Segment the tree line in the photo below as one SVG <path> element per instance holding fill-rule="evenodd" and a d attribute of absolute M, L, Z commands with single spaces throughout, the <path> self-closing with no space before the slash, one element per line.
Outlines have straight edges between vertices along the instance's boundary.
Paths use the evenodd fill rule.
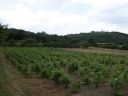
<path fill-rule="evenodd" d="M 52 47 L 69 48 L 87 48 L 91 46 L 94 47 L 98 47 L 118 49 L 128 49 L 128 45 L 127 47 L 128 41 L 128 34 L 126 34 L 118 32 L 114 32 L 96 31 L 92 31 L 88 33 L 71 34 L 65 35 L 47 34 L 47 33 L 43 31 L 44 32 L 33 33 L 35 32 L 26 31 L 22 29 L 8 28 L 7 29 L 7 25 L 4 25 L 0 24 L 0 45 L 5 46 L 10 46 L 23 47 L 27 46 L 28 47 Z"/>

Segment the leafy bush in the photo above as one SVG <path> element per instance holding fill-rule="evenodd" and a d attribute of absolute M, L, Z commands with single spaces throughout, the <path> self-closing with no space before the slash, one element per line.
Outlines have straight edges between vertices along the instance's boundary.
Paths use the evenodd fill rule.
<path fill-rule="evenodd" d="M 111 80 L 110 81 L 110 86 L 112 90 L 114 96 L 123 96 L 123 90 L 125 83 L 125 75 L 123 71 L 122 73 L 119 69 L 113 76 Z"/>
<path fill-rule="evenodd" d="M 71 93 L 78 93 L 80 91 L 81 87 L 80 81 L 75 81 L 77 82 L 73 82 L 73 84 L 71 86 Z"/>
<path fill-rule="evenodd" d="M 117 49 L 119 48 L 119 46 L 115 44 L 101 44 L 103 45 L 99 45 L 99 47 L 104 48 Z"/>
<path fill-rule="evenodd" d="M 91 81 L 90 80 L 89 68 L 87 67 L 80 67 L 79 70 L 79 74 L 84 84 L 86 85 L 90 84 Z"/>
<path fill-rule="evenodd" d="M 85 85 L 89 85 L 91 82 L 89 75 L 87 75 L 87 74 L 82 77 L 83 82 Z"/>
<path fill-rule="evenodd" d="M 66 88 L 67 88 L 70 83 L 70 78 L 67 74 L 63 74 L 59 79 L 59 80 L 63 86 L 64 84 Z"/>
<path fill-rule="evenodd" d="M 28 77 L 29 76 L 30 76 L 33 71 L 31 65 L 27 65 L 27 66 L 22 67 L 23 70 L 24 67 L 23 73 L 26 74 L 24 75 Z"/>
<path fill-rule="evenodd" d="M 128 44 L 125 44 L 119 47 L 121 48 L 119 49 L 124 50 L 128 50 Z"/>
<path fill-rule="evenodd" d="M 70 73 L 72 73 L 78 70 L 78 64 L 73 62 L 74 63 L 70 63 L 68 66 L 68 69 Z"/>
<path fill-rule="evenodd" d="M 98 87 L 101 82 L 102 82 L 104 77 L 103 76 L 101 72 L 99 72 L 95 73 L 92 77 L 92 83 L 95 84 L 95 87 Z"/>
<path fill-rule="evenodd" d="M 41 72 L 42 68 L 40 64 L 35 64 L 33 67 L 34 72 L 38 74 Z"/>
<path fill-rule="evenodd" d="M 51 70 L 47 68 L 43 68 L 41 71 L 41 74 L 42 78 L 50 78 L 51 74 Z"/>
<path fill-rule="evenodd" d="M 55 70 L 53 71 L 52 72 L 52 79 L 58 84 L 62 83 L 60 81 L 60 77 L 62 77 L 64 73 L 62 70 Z"/>

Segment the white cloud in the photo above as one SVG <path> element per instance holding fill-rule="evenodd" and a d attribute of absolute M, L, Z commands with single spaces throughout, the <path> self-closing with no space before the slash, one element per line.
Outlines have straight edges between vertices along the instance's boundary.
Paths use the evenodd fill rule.
<path fill-rule="evenodd" d="M 5 1 L 0 0 L 0 19 L 5 23 L 9 24 L 10 27 L 13 27 L 28 30 L 35 32 L 44 31 L 51 34 L 66 34 L 82 32 L 88 32 L 92 30 L 98 30 L 117 31 L 121 31 L 127 33 L 128 29 L 126 25 L 128 24 L 128 16 L 127 9 L 128 1 L 126 0 L 46 0 L 17 0 L 13 0 L 7 1 L 9 0 L 3 0 Z"/>

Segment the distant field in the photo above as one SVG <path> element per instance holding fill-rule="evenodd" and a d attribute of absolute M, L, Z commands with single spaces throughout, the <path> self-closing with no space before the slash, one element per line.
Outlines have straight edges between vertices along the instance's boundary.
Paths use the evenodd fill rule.
<path fill-rule="evenodd" d="M 127 51 L 120 50 L 102 49 L 92 49 L 94 48 L 88 49 L 66 49 L 46 48 L 5 48 L 4 51 L 7 58 L 11 61 L 14 66 L 16 66 L 18 70 L 27 77 L 31 77 L 36 78 L 39 76 L 38 78 L 42 79 L 51 80 L 55 82 L 55 84 L 56 84 L 62 87 L 66 90 L 67 90 L 65 95 L 63 94 L 62 96 L 111 96 L 109 95 L 118 96 L 126 96 L 128 95 L 127 91 L 128 79 L 128 60 Z M 43 90 L 42 89 L 41 85 L 39 88 L 37 87 L 39 90 Z M 43 92 L 42 95 L 36 95 L 39 96 L 43 96 Z M 107 53 L 111 53 L 112 54 L 107 54 Z M 52 95 L 55 96 L 59 96 L 57 95 Z"/>
<path fill-rule="evenodd" d="M 84 48 L 86 49 L 80 48 L 66 48 L 66 50 L 76 51 L 87 52 L 91 53 L 89 52 L 94 53 L 106 53 L 117 54 L 121 54 L 124 55 L 122 54 L 127 55 L 128 54 L 128 50 L 123 50 L 113 49 L 99 48 L 86 48 L 88 49 Z"/>

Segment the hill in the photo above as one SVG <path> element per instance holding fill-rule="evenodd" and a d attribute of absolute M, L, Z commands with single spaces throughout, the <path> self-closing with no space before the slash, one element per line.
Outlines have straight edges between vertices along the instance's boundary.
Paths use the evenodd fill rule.
<path fill-rule="evenodd" d="M 88 41 L 91 37 L 93 39 L 98 43 L 111 43 L 120 44 L 124 44 L 128 43 L 128 34 L 123 33 L 119 32 L 108 32 L 100 31 L 102 32 L 93 31 L 89 33 L 72 34 L 66 36 L 68 36 L 68 37 L 76 39 L 82 41 Z"/>
<path fill-rule="evenodd" d="M 40 32 L 36 33 L 28 31 L 22 30 L 23 29 L 6 28 L 6 32 L 5 30 L 6 35 L 3 37 L 6 37 L 3 45 L 6 46 L 28 46 L 28 47 L 32 46 L 47 47 L 74 47 L 72 48 L 82 47 L 87 48 L 89 46 L 103 47 L 112 48 L 116 48 L 121 46 L 124 45 L 128 44 L 128 34 L 123 33 L 119 32 L 113 32 L 97 31 L 93 31 L 88 33 L 86 32 L 81 33 L 77 34 L 60 35 L 52 34 L 48 34 L 45 32 Z"/>

